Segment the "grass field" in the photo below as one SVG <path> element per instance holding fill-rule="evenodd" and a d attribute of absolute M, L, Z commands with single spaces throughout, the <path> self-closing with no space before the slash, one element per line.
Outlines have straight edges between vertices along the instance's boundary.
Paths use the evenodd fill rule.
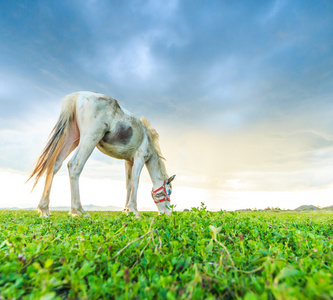
<path fill-rule="evenodd" d="M 0 211 L 0 299 L 222 299 L 333 299 L 333 228 L 333 214 L 328 213 L 254 212 L 208 212 L 203 205 L 188 212 L 173 212 L 170 217 L 158 216 L 154 213 L 142 213 L 140 220 L 117 212 L 91 212 L 91 219 L 69 217 L 66 212 L 54 212 L 49 219 L 40 219 L 35 211 Z"/>

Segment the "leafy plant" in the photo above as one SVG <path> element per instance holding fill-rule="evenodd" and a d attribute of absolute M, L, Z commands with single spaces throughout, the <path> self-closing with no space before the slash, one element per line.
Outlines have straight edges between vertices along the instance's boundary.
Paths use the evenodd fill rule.
<path fill-rule="evenodd" d="M 0 299 L 164 299 L 215 299 L 219 298 L 276 299 L 333 298 L 333 241 L 333 215 L 328 213 L 254 212 L 209 212 L 204 203 L 188 212 L 176 212 L 173 205 L 171 217 L 146 212 L 138 221 L 133 215 L 126 215 L 116 212 L 91 212 L 91 219 L 69 217 L 66 212 L 54 212 L 49 219 L 40 219 L 34 211 L 0 211 Z"/>

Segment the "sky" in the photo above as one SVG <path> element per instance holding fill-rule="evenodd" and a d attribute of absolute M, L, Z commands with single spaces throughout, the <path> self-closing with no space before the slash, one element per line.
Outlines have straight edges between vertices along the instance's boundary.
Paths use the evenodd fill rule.
<path fill-rule="evenodd" d="M 138 117 L 145 116 L 160 135 L 160 144 L 169 176 L 176 174 L 172 198 L 173 203 L 180 209 L 199 206 L 202 201 L 211 209 L 232 209 L 277 207 L 291 209 L 303 204 L 311 204 L 323 207 L 333 205 L 333 1 L 281 0 L 253 1 L 138 1 L 77 1 L 13 1 L 5 0 L 0 2 L 0 157 L 0 207 L 36 207 L 42 192 L 42 183 L 31 193 L 32 183 L 24 184 L 58 117 L 62 98 L 72 92 L 88 90 L 110 95 Z M 125 206 L 125 185 L 124 162 L 104 156 L 96 149 L 87 163 L 81 177 L 81 200 L 83 204 Z M 69 179 L 66 162 L 55 178 L 51 199 L 51 206 L 70 205 Z M 145 169 L 141 176 L 138 200 L 139 209 L 155 207 L 150 195 L 152 185 Z"/>

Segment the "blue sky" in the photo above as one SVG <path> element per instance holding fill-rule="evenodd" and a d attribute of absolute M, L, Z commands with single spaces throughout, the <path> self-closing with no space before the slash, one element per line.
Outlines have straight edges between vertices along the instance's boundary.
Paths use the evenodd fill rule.
<path fill-rule="evenodd" d="M 60 99 L 69 93 L 81 90 L 92 90 L 111 95 L 137 116 L 145 115 L 160 134 L 162 151 L 167 159 L 167 168 L 170 174 L 177 173 L 177 186 L 185 188 L 197 188 L 223 195 L 210 206 L 223 207 L 230 200 L 223 192 L 301 192 L 310 191 L 318 205 L 324 205 L 318 193 L 330 191 L 333 183 L 333 54 L 333 3 L 329 1 L 284 1 L 2 1 L 0 24 L 0 169 L 4 172 L 27 173 L 36 157 L 40 152 L 60 110 Z M 96 152 L 83 176 L 123 180 L 123 165 Z M 265 206 L 276 205 L 268 200 Z M 145 174 L 142 181 L 148 180 Z"/>

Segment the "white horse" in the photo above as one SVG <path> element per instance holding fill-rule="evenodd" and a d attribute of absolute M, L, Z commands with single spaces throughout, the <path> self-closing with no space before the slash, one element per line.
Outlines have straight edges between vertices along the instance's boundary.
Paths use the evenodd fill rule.
<path fill-rule="evenodd" d="M 139 178 L 142 168 L 146 165 L 153 184 L 152 196 L 160 213 L 170 214 L 170 209 L 168 205 L 172 188 L 171 183 L 175 176 L 168 178 L 158 142 L 158 135 L 145 118 L 138 119 L 118 104 L 117 100 L 105 95 L 93 92 L 77 92 L 63 98 L 60 116 L 38 161 L 28 180 L 35 177 L 34 188 L 41 176 L 46 173 L 45 185 L 42 197 L 37 208 L 42 216 L 46 217 L 50 214 L 49 209 L 49 201 L 51 187 L 54 176 L 61 167 L 63 162 L 72 151 L 77 148 L 75 153 L 68 163 L 71 191 L 71 208 L 69 213 L 73 216 L 83 214 L 89 216 L 84 210 L 81 204 L 79 190 L 79 177 L 88 158 L 96 146 L 102 153 L 115 158 L 125 160 L 127 198 L 124 212 L 133 212 L 136 216 L 140 216 L 137 207 L 137 194 Z"/>

